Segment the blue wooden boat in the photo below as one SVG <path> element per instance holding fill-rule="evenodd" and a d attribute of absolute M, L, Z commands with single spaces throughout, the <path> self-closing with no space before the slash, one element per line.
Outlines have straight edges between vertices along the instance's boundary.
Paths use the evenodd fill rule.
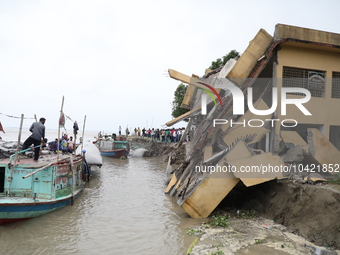
<path fill-rule="evenodd" d="M 123 158 L 121 157 L 127 158 L 129 154 L 130 150 L 130 148 L 129 141 L 121 139 L 122 140 L 117 140 L 111 138 L 111 137 L 108 137 L 104 138 L 99 138 L 96 142 L 96 144 L 102 156 L 117 158 Z"/>
<path fill-rule="evenodd" d="M 63 155 L 52 154 L 41 157 L 37 163 L 31 158 L 20 159 L 18 155 L 10 158 L 0 159 L 0 225 L 22 220 L 28 219 L 42 215 L 62 207 L 68 204 L 73 204 L 73 200 L 78 197 L 88 180 L 89 169 L 82 155 L 71 155 L 73 154 Z"/>

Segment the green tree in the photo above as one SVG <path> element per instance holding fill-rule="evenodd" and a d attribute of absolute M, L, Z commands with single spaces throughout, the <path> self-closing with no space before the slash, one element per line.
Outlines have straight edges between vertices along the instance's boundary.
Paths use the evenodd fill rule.
<path fill-rule="evenodd" d="M 235 50 L 231 50 L 229 53 L 221 58 L 219 58 L 215 61 L 212 61 L 212 63 L 209 69 L 214 70 L 226 64 L 229 59 L 233 58 L 237 58 L 241 55 L 238 54 L 240 53 Z"/>
<path fill-rule="evenodd" d="M 181 83 L 177 88 L 174 93 L 174 99 L 172 103 L 172 116 L 175 118 L 180 116 L 185 113 L 189 111 L 189 110 L 181 108 L 180 106 L 181 106 L 183 100 L 188 86 L 182 83 Z"/>

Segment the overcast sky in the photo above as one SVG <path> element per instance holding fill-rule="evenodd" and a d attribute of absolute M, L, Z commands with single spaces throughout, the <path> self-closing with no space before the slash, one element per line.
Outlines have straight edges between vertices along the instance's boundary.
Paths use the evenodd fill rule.
<path fill-rule="evenodd" d="M 340 33 L 339 13 L 340 1 L 313 1 L 297 0 L 276 1 L 246 0 L 233 1 L 177 0 L 167 1 L 157 0 L 131 1 L 101 0 L 86 1 L 82 0 L 34 1 L 0 0 L 0 81 L 1 87 L 0 120 L 6 132 L 6 127 L 18 127 L 21 120 L 7 117 L 2 114 L 20 117 L 22 113 L 27 118 L 33 118 L 34 114 L 47 119 L 46 128 L 57 129 L 62 97 L 65 96 L 64 113 L 81 124 L 86 114 L 86 130 L 110 132 L 117 132 L 119 124 L 124 128 L 145 127 L 159 128 L 171 119 L 171 102 L 179 82 L 167 77 L 167 69 L 171 68 L 188 75 L 195 74 L 202 76 L 213 61 L 234 49 L 242 53 L 258 31 L 262 28 L 272 35 L 277 23 L 304 27 L 332 32 Z M 71 131 L 73 123 L 67 119 L 66 128 Z M 23 126 L 30 126 L 33 120 L 26 119 Z"/>

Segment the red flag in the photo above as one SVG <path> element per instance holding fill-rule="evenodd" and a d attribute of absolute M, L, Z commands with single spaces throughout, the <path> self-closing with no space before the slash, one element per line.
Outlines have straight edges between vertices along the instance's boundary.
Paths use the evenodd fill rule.
<path fill-rule="evenodd" d="M 1 130 L 4 134 L 5 132 L 1 123 L 0 121 L 0 132 Z"/>
<path fill-rule="evenodd" d="M 61 112 L 60 115 L 59 122 L 59 126 L 64 126 L 65 124 L 65 117 L 63 112 Z"/>

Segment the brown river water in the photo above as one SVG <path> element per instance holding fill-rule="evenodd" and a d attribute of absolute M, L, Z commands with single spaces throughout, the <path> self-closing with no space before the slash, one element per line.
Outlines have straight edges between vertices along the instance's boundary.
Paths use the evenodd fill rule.
<path fill-rule="evenodd" d="M 0 226 L 0 254 L 148 254 L 159 254 L 170 255 L 184 254 L 194 239 L 184 231 L 200 223 L 200 220 L 191 219 L 170 197 L 164 194 L 166 176 L 165 169 L 166 164 L 159 158 L 130 158 L 126 160 L 107 158 L 103 157 L 103 168 L 93 170 L 93 176 L 79 198 L 75 202 L 73 206 L 67 206 L 45 215 L 32 219 L 3 226 Z"/>

